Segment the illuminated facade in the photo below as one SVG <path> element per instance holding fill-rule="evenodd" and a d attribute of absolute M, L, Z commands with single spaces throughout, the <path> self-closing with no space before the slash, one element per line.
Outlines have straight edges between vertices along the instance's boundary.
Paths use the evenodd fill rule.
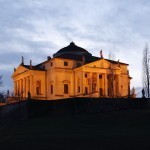
<path fill-rule="evenodd" d="M 67 98 L 74 97 L 127 97 L 129 93 L 130 89 L 130 82 L 131 78 L 129 75 L 128 64 L 117 61 L 108 60 L 103 58 L 102 53 L 100 57 L 96 57 L 94 56 L 86 50 L 82 48 L 77 46 L 72 42 L 71 42 L 69 46 L 63 48 L 53 55 L 53 58 L 48 57 L 46 61 L 39 64 L 34 67 L 30 61 L 30 65 L 25 65 L 22 57 L 22 62 L 14 72 L 12 76 L 14 83 L 14 92 L 15 96 L 24 98 L 28 98 L 29 96 L 33 99 L 47 100 L 51 100 Z"/>

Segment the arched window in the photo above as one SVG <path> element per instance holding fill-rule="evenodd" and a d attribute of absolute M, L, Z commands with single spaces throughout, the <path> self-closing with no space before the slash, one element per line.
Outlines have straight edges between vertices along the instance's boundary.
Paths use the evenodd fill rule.
<path fill-rule="evenodd" d="M 36 94 L 39 95 L 41 94 L 41 82 L 42 81 L 38 80 L 36 82 Z"/>

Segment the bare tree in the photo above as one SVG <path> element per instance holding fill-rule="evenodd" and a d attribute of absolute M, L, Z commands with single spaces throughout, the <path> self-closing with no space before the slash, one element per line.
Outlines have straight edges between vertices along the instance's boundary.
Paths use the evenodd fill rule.
<path fill-rule="evenodd" d="M 143 75 L 142 73 L 143 81 L 142 79 L 143 84 L 143 88 L 145 92 L 145 96 L 149 98 L 150 96 L 150 55 L 148 46 L 147 44 L 143 52 Z"/>

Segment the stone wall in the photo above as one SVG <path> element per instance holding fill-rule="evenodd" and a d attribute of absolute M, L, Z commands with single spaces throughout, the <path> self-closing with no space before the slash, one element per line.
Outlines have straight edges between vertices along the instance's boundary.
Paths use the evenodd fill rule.
<path fill-rule="evenodd" d="M 128 109 L 145 109 L 149 108 L 149 101 L 147 101 L 147 99 L 121 99 L 111 99 L 105 98 L 101 99 L 97 98 L 71 98 L 69 99 L 58 100 L 50 101 L 46 101 L 33 100 L 23 101 L 16 103 L 10 104 L 3 106 L 0 107 L 0 119 L 1 121 L 6 120 L 10 121 L 13 120 L 22 120 L 30 118 L 45 116 L 56 115 L 71 115 L 79 113 L 94 113 L 107 112 L 123 110 Z"/>

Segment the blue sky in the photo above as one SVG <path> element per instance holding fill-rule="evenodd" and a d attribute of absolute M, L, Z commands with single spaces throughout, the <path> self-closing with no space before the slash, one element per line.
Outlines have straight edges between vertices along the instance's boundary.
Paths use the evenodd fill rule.
<path fill-rule="evenodd" d="M 46 60 L 48 55 L 53 56 L 51 55 L 74 40 L 77 45 L 86 49 L 95 56 L 99 56 L 99 52 L 102 48 L 104 57 L 108 58 L 110 52 L 115 56 L 115 60 L 121 59 L 120 61 L 130 64 L 130 73 L 133 78 L 131 83 L 131 87 L 138 87 L 142 85 L 141 77 L 142 63 L 142 54 L 145 46 L 150 40 L 150 1 L 148 0 L 104 0 L 106 1 L 100 0 L 0 0 L 0 72 L 3 76 L 4 85 L 4 89 L 12 89 L 12 83 L 11 76 L 13 72 L 13 68 L 18 66 L 21 61 L 21 56 L 24 56 L 25 60 L 25 64 L 29 64 L 31 58 L 34 65 Z"/>

